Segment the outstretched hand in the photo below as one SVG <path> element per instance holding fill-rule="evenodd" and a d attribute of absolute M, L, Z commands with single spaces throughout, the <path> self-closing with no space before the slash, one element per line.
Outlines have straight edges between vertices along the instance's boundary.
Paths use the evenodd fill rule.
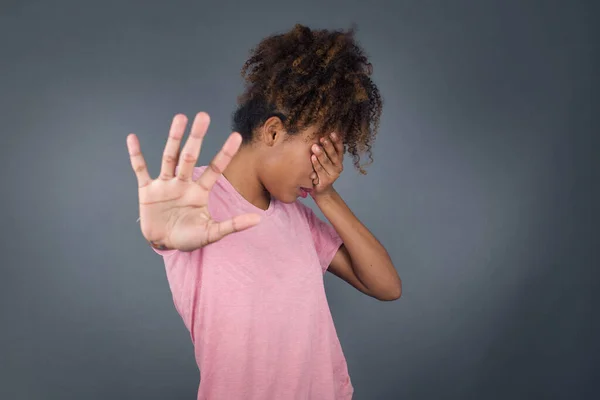
<path fill-rule="evenodd" d="M 138 188 L 140 220 L 142 235 L 157 249 L 177 249 L 183 251 L 192 251 L 219 240 L 231 233 L 247 229 L 259 223 L 260 214 L 244 214 L 225 221 L 217 222 L 211 218 L 208 208 L 208 197 L 211 189 L 240 147 L 242 139 L 239 133 L 233 132 L 196 182 L 192 180 L 192 174 L 200 153 L 202 142 L 210 122 L 208 114 L 202 112 L 197 114 L 192 125 L 190 134 L 179 156 L 180 145 L 187 125 L 187 116 L 179 114 L 174 117 L 163 154 L 160 176 L 153 180 L 149 175 L 147 166 L 140 148 L 139 140 L 134 133 L 127 136 L 127 145 L 131 164 L 137 178 Z"/>

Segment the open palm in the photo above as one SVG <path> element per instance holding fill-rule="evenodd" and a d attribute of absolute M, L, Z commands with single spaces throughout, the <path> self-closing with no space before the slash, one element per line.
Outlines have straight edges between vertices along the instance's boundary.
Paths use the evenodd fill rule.
<path fill-rule="evenodd" d="M 209 165 L 196 181 L 192 180 L 193 171 L 199 156 L 202 143 L 210 122 L 208 114 L 201 112 L 196 115 L 188 138 L 179 156 L 180 145 L 187 125 L 187 116 L 179 114 L 174 117 L 164 151 L 159 178 L 152 180 L 140 148 L 139 140 L 135 134 L 128 135 L 127 143 L 131 164 L 137 178 L 139 199 L 140 224 L 143 236 L 156 247 L 186 251 L 192 251 L 219 240 L 228 234 L 250 228 L 260 221 L 259 214 L 244 214 L 225 221 L 217 222 L 211 218 L 208 208 L 209 193 L 215 183 L 239 148 L 242 140 L 241 135 L 235 132 L 231 134 Z"/>

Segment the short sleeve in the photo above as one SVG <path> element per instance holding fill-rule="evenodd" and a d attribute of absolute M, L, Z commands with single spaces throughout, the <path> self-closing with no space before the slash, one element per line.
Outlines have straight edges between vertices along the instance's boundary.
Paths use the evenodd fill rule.
<path fill-rule="evenodd" d="M 188 329 L 192 334 L 193 341 L 193 321 L 194 319 L 193 294 L 198 293 L 201 283 L 200 275 L 198 271 L 201 267 L 202 253 L 202 249 L 198 249 L 191 252 L 185 252 L 173 249 L 169 255 L 163 257 L 166 276 L 173 300 L 176 309 L 181 316 Z"/>
<path fill-rule="evenodd" d="M 169 250 L 160 250 L 150 246 L 155 252 L 164 257 L 168 257 L 180 250 L 173 249 Z"/>
<path fill-rule="evenodd" d="M 325 273 L 337 251 L 343 243 L 341 238 L 332 226 L 318 217 L 312 210 L 312 209 L 298 201 L 301 209 L 308 223 L 316 250 L 323 272 Z"/>

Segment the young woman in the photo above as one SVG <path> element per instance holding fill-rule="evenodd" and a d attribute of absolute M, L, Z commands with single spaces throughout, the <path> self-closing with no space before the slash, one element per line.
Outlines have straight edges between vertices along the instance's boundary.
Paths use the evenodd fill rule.
<path fill-rule="evenodd" d="M 332 186 L 342 171 L 342 158 L 347 148 L 359 170 L 359 152 L 369 152 L 378 127 L 382 104 L 378 89 L 370 79 L 371 65 L 354 39 L 354 31 L 313 30 L 297 24 L 290 32 L 265 38 L 253 51 L 241 72 L 247 83 L 233 118 L 234 131 L 208 166 L 195 167 L 209 122 L 207 113 L 197 113 L 183 149 L 179 151 L 187 122 L 185 115 L 175 115 L 164 152 L 160 176 L 152 181 L 135 134 L 127 136 L 128 150 L 138 183 L 141 231 L 157 253 L 163 256 L 174 303 L 191 335 L 201 376 L 197 399 L 223 400 L 352 399 L 353 387 L 324 292 L 323 274 L 328 270 L 367 295 L 383 301 L 399 299 L 402 283 L 386 250 L 352 212 Z M 297 198 L 311 196 L 331 225 L 324 222 Z"/>

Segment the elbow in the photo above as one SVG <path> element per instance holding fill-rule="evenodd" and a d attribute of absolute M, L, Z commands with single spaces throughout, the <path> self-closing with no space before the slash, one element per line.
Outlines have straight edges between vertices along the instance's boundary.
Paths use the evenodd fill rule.
<path fill-rule="evenodd" d="M 402 283 L 400 279 L 398 279 L 398 283 L 391 289 L 385 292 L 385 293 L 381 295 L 376 297 L 378 300 L 383 301 L 392 301 L 400 299 L 402 292 Z"/>

